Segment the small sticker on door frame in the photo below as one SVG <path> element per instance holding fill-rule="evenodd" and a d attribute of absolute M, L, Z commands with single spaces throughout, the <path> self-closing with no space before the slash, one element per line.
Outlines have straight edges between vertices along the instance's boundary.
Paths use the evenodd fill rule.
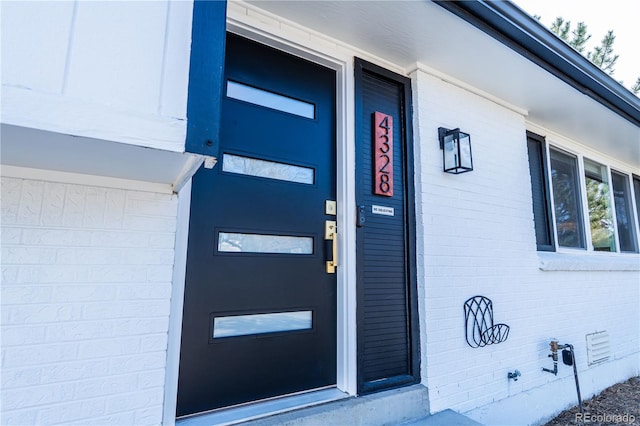
<path fill-rule="evenodd" d="M 395 209 L 392 207 L 382 206 L 376 205 L 372 205 L 372 212 L 373 214 L 389 216 L 395 216 Z"/>

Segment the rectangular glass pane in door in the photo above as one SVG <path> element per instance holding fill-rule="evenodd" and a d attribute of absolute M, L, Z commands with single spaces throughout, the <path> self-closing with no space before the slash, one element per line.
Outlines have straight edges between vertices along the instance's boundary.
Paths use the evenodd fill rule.
<path fill-rule="evenodd" d="M 231 98 L 247 102 L 288 113 L 311 119 L 315 118 L 315 105 L 310 103 L 298 100 L 293 98 L 233 81 L 227 81 L 227 96 Z"/>
<path fill-rule="evenodd" d="M 219 338 L 290 331 L 306 330 L 312 328 L 312 311 L 298 311 L 294 312 L 284 312 L 218 317 L 214 318 L 213 329 L 213 339 Z"/>
<path fill-rule="evenodd" d="M 223 162 L 222 171 L 252 176 L 267 178 L 285 181 L 314 185 L 315 176 L 314 169 L 306 167 L 265 160 L 224 153 L 223 158 Z"/>
<path fill-rule="evenodd" d="M 220 232 L 218 240 L 218 250 L 222 252 L 266 253 L 297 254 L 313 254 L 313 237 L 307 237 L 272 235 L 242 233 Z"/>

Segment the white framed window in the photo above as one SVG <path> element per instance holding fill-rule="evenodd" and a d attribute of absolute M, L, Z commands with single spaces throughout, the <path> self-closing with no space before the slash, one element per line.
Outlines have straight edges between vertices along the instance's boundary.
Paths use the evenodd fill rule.
<path fill-rule="evenodd" d="M 640 213 L 640 178 L 630 173 L 613 168 L 600 159 L 554 144 L 547 143 L 544 137 L 528 132 L 527 136 L 534 216 L 538 251 L 568 251 L 638 253 L 640 246 L 638 224 Z"/>
<path fill-rule="evenodd" d="M 638 252 L 639 243 L 638 240 L 638 233 L 636 229 L 631 188 L 629 175 L 612 169 L 611 172 L 614 207 L 620 251 L 623 252 Z M 638 201 L 636 196 L 636 203 Z"/>
<path fill-rule="evenodd" d="M 580 178 L 578 157 L 555 148 L 549 148 L 552 200 L 554 208 L 553 213 L 557 245 L 564 247 L 582 249 L 586 248 L 584 228 L 584 220 L 582 210 L 582 198 L 580 186 Z"/>

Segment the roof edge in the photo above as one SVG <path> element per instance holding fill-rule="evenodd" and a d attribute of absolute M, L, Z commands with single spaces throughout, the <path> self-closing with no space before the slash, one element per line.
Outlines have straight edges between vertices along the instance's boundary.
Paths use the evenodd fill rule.
<path fill-rule="evenodd" d="M 540 23 L 510 1 L 488 1 L 482 0 L 468 1 L 432 0 L 438 5 L 460 17 L 559 78 L 582 93 L 590 97 L 637 126 L 640 126 L 640 99 L 620 84 L 585 57 L 559 38 Z"/>

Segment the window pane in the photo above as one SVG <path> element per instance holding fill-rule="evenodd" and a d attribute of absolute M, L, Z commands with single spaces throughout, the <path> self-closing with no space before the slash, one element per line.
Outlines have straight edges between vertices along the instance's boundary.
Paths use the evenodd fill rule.
<path fill-rule="evenodd" d="M 282 163 L 251 158 L 237 155 L 227 154 L 223 154 L 223 171 L 228 172 L 292 182 L 310 184 L 314 184 L 314 169 Z"/>
<path fill-rule="evenodd" d="M 538 250 L 550 251 L 554 250 L 552 234 L 551 222 L 549 218 L 550 212 L 548 201 L 548 190 L 544 162 L 545 158 L 544 154 L 544 146 L 541 140 L 533 137 L 528 137 L 527 141 L 530 173 L 532 189 L 532 199 L 537 247 Z"/>
<path fill-rule="evenodd" d="M 298 311 L 296 312 L 285 312 L 219 317 L 214 318 L 213 331 L 213 339 L 217 338 L 239 336 L 260 334 L 277 332 L 303 330 L 312 328 L 312 311 Z"/>
<path fill-rule="evenodd" d="M 452 169 L 456 167 L 458 147 L 456 140 L 454 135 L 449 135 L 444 137 L 444 166 L 445 170 Z"/>
<path fill-rule="evenodd" d="M 633 176 L 633 183 L 634 191 L 636 206 L 636 212 L 638 220 L 639 222 L 640 220 L 640 178 Z"/>
<path fill-rule="evenodd" d="M 636 236 L 633 212 L 631 202 L 630 190 L 628 176 L 614 171 L 612 171 L 612 184 L 617 225 L 620 246 L 620 250 L 624 252 L 637 252 Z"/>
<path fill-rule="evenodd" d="M 580 194 L 578 180 L 578 165 L 576 157 L 551 148 L 550 153 L 553 195 L 555 218 L 558 240 L 558 244 L 564 247 L 581 248 L 585 248 L 584 235 L 584 229 L 581 208 Z"/>
<path fill-rule="evenodd" d="M 315 105 L 310 103 L 288 97 L 232 81 L 227 81 L 227 97 L 251 103 L 273 109 L 293 114 L 312 119 L 315 117 Z"/>
<path fill-rule="evenodd" d="M 221 252 L 239 252 L 260 253 L 303 254 L 313 254 L 313 237 L 304 237 L 272 235 L 219 232 L 218 249 Z"/>
<path fill-rule="evenodd" d="M 589 212 L 590 227 L 593 247 L 595 251 L 607 251 L 611 252 L 616 251 L 613 220 L 612 214 L 610 193 L 607 170 L 605 166 L 586 159 L 584 161 L 587 196 L 587 201 Z"/>

